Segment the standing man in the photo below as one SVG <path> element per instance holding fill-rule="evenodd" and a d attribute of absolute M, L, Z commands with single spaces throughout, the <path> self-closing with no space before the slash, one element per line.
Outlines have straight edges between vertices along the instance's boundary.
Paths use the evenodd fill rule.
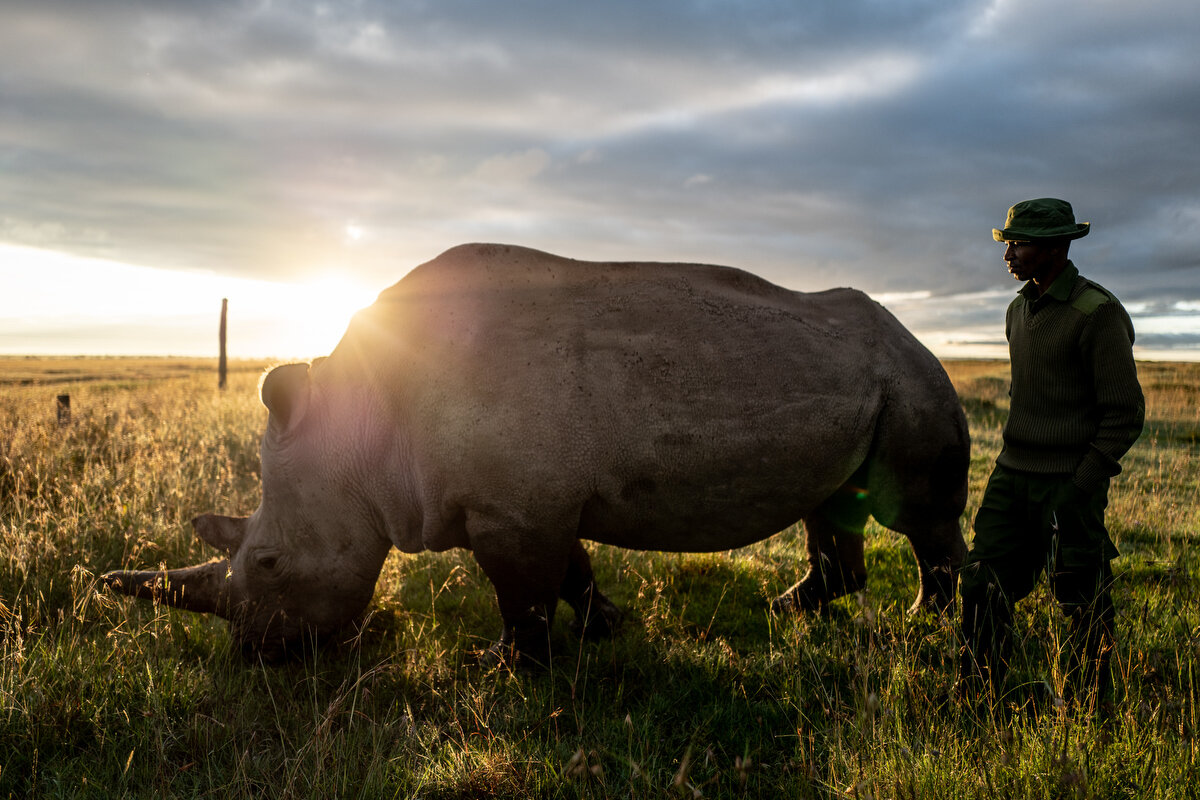
<path fill-rule="evenodd" d="M 1110 687 L 1110 655 L 1115 643 L 1115 614 L 1110 592 L 1112 577 L 1110 560 L 1118 555 L 1103 524 L 1110 478 L 1120 472 L 1119 460 L 1142 433 L 1144 401 L 1132 354 L 1133 328 L 1128 315 L 1114 294 L 1082 276 L 1068 257 L 1069 243 L 1088 234 L 1089 223 L 1076 223 L 1069 202 L 1045 198 L 1020 202 L 1009 209 L 1004 229 L 993 229 L 994 239 L 1005 244 L 1004 258 L 1013 277 L 1025 283 L 1005 313 L 1011 365 L 1010 414 L 1003 430 L 1003 444 L 974 522 L 975 536 L 961 575 L 963 652 L 960 685 L 965 694 L 989 686 L 998 700 L 1002 695 L 1014 603 L 1029 594 L 1046 570 L 1058 605 L 1069 618 L 1067 687 L 1071 696 L 1093 691 L 1099 703 Z"/>

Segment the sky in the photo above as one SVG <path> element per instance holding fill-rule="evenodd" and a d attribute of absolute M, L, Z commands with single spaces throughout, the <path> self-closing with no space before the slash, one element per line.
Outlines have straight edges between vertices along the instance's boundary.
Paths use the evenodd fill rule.
<path fill-rule="evenodd" d="M 806 2 L 393 0 L 388 2 L 0 1 L 0 354 L 214 355 L 221 298 L 228 298 L 231 356 L 308 358 L 331 351 L 352 313 L 417 265 L 464 241 L 521 244 L 580 259 L 703 262 L 739 266 L 798 291 L 853 285 L 885 304 L 939 356 L 1005 356 L 1002 316 L 1017 288 L 990 233 L 1018 200 L 1046 196 L 1066 198 L 1093 232 L 1071 246 L 1080 271 L 1120 296 L 1134 320 L 1139 358 L 1200 361 L 1200 6 L 1193 0 L 816 0 Z"/>

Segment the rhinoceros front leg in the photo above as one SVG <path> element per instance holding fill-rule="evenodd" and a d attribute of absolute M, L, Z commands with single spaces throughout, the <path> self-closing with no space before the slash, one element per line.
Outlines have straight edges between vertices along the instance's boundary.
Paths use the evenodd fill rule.
<path fill-rule="evenodd" d="M 576 540 L 570 554 L 566 576 L 560 590 L 560 596 L 575 610 L 576 618 L 572 623 L 572 629 L 585 638 L 603 638 L 611 635 L 622 619 L 623 615 L 619 608 L 600 592 L 595 583 L 589 556 L 582 543 Z"/>
<path fill-rule="evenodd" d="M 494 587 L 503 624 L 501 639 L 491 647 L 490 654 L 508 664 L 534 664 L 548 665 L 550 656 L 549 633 L 559 599 L 559 593 L 567 574 L 573 540 L 565 537 L 557 541 L 548 541 L 544 535 L 527 532 L 500 531 L 486 535 L 472 536 L 472 548 L 476 559 Z"/>
<path fill-rule="evenodd" d="M 837 522 L 819 511 L 805 518 L 806 544 L 809 565 L 805 576 L 796 584 L 772 602 L 772 612 L 822 611 L 834 599 L 860 590 L 866 586 L 867 574 L 864 557 L 864 538 L 862 526 L 848 527 L 843 519 Z"/>

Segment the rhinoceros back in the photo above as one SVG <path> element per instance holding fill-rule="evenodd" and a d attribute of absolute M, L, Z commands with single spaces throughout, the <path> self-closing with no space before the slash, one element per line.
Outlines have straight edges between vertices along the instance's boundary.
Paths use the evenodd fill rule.
<path fill-rule="evenodd" d="M 464 244 L 415 269 L 356 319 L 333 359 L 359 358 L 387 399 L 437 503 L 521 518 L 574 514 L 586 538 L 644 549 L 685 550 L 723 549 L 764 537 L 803 517 L 853 474 L 871 450 L 877 418 L 896 375 L 930 367 L 931 356 L 888 313 L 860 292 L 843 288 L 808 295 L 787 290 L 740 270 L 710 265 L 582 262 L 517 247 Z"/>

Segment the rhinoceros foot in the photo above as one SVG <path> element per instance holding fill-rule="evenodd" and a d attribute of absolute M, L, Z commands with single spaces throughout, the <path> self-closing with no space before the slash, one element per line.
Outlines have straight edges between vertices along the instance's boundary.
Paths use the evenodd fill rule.
<path fill-rule="evenodd" d="M 592 640 L 610 637 L 622 622 L 624 615 L 619 608 L 593 586 L 589 594 L 588 602 L 575 607 L 576 617 L 570 624 L 571 631 L 582 638 Z"/>
<path fill-rule="evenodd" d="M 775 614 L 810 612 L 825 612 L 830 602 L 840 597 L 862 590 L 866 584 L 866 575 L 857 575 L 843 576 L 820 572 L 810 569 L 803 579 L 771 602 L 771 611 Z"/>
<path fill-rule="evenodd" d="M 922 564 L 920 589 L 916 599 L 907 612 L 911 615 L 927 612 L 938 614 L 952 612 L 955 605 L 955 590 L 957 582 L 957 570 L 950 566 L 927 568 Z"/>
<path fill-rule="evenodd" d="M 500 639 L 479 655 L 479 664 L 486 666 L 514 670 L 518 669 L 536 671 L 546 668 L 550 663 L 551 654 L 549 632 L 554 612 L 543 607 L 532 607 L 518 615 L 511 615 L 505 619 L 505 626 Z"/>

